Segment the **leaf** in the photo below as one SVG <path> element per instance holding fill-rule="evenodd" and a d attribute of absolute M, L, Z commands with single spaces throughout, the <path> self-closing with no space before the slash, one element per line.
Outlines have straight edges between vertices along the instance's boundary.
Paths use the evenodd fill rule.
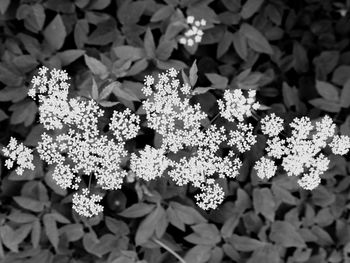
<path fill-rule="evenodd" d="M 325 111 L 328 112 L 335 112 L 335 113 L 339 112 L 341 108 L 339 103 L 337 103 L 330 101 L 326 100 L 323 98 L 317 98 L 309 101 L 309 103 L 315 107 Z"/>
<path fill-rule="evenodd" d="M 30 10 L 28 15 L 26 16 L 24 21 L 25 27 L 32 31 L 36 33 L 42 29 L 44 25 L 46 17 L 45 11 L 43 5 L 42 5 L 38 3 L 35 4 L 30 6 Z"/>
<path fill-rule="evenodd" d="M 88 37 L 87 36 L 89 32 L 89 25 L 86 19 L 81 19 L 77 21 L 75 26 L 74 29 L 74 40 L 77 47 L 77 48 L 82 49 L 87 41 Z"/>
<path fill-rule="evenodd" d="M 233 44 L 235 49 L 237 53 L 243 60 L 247 60 L 248 52 L 247 42 L 247 38 L 240 32 L 239 31 L 235 33 L 234 33 L 232 37 L 233 39 Z"/>
<path fill-rule="evenodd" d="M 85 52 L 84 50 L 74 49 L 70 49 L 62 52 L 57 53 L 58 58 L 59 57 L 62 66 L 66 66 L 70 64 L 76 60 L 84 54 L 85 54 Z"/>
<path fill-rule="evenodd" d="M 158 205 L 156 209 L 155 209 L 149 214 L 147 216 L 140 224 L 136 232 L 135 238 L 135 242 L 137 246 L 143 244 L 149 240 L 149 239 L 154 233 L 159 222 L 159 221 L 165 212 L 161 205 Z"/>
<path fill-rule="evenodd" d="M 274 183 L 273 182 L 271 189 L 274 195 L 276 203 L 279 204 L 279 202 L 283 202 L 287 204 L 296 205 L 296 199 L 290 192 Z"/>
<path fill-rule="evenodd" d="M 16 196 L 12 198 L 21 206 L 21 207 L 34 212 L 41 212 L 44 208 L 44 203 L 28 197 Z"/>
<path fill-rule="evenodd" d="M 248 237 L 236 235 L 237 234 L 233 234 L 229 239 L 228 237 L 229 242 L 233 245 L 233 247 L 239 251 L 248 252 L 253 251 L 266 245 L 266 243 L 256 239 Z"/>
<path fill-rule="evenodd" d="M 189 78 L 190 84 L 193 88 L 196 83 L 198 78 L 198 69 L 196 64 L 196 60 L 195 60 L 192 65 L 189 72 Z"/>
<path fill-rule="evenodd" d="M 102 257 L 102 256 L 118 247 L 118 240 L 115 236 L 111 234 L 107 234 L 103 235 L 99 240 L 94 232 L 90 232 L 90 233 L 84 235 L 83 240 L 83 245 L 86 250 L 87 251 L 92 254 L 98 257 Z"/>
<path fill-rule="evenodd" d="M 192 207 L 183 205 L 177 202 L 175 202 L 171 201 L 169 205 L 173 208 L 176 214 L 180 220 L 184 223 L 188 225 L 203 223 L 207 222 L 207 220 L 196 210 Z"/>
<path fill-rule="evenodd" d="M 58 13 L 56 16 L 45 29 L 43 33 L 44 36 L 46 40 L 49 44 L 54 50 L 58 50 L 63 46 L 67 33 L 63 22 L 61 17 Z"/>
<path fill-rule="evenodd" d="M 155 54 L 156 49 L 152 32 L 151 32 L 150 28 L 147 28 L 144 39 L 144 46 L 146 53 L 148 57 L 148 58 L 152 58 L 152 59 L 156 57 L 156 52 Z"/>
<path fill-rule="evenodd" d="M 120 82 L 116 81 L 108 85 L 112 85 L 113 87 L 113 94 L 118 97 L 119 97 L 128 101 L 139 101 L 139 98 L 133 93 L 131 89 L 125 89 Z"/>
<path fill-rule="evenodd" d="M 119 237 L 124 236 L 129 234 L 129 232 L 130 232 L 127 224 L 121 220 L 118 220 L 108 216 L 106 216 L 105 219 L 105 223 L 108 229 L 119 238 Z"/>
<path fill-rule="evenodd" d="M 57 250 L 59 239 L 59 235 L 56 222 L 52 214 L 45 214 L 43 217 L 43 221 L 45 232 L 50 242 L 56 250 Z"/>
<path fill-rule="evenodd" d="M 114 53 L 116 54 L 118 58 L 126 60 L 131 60 L 133 61 L 144 58 L 146 54 L 145 55 L 145 51 L 141 48 L 137 48 L 137 47 L 122 45 L 124 46 L 118 46 L 113 48 Z"/>
<path fill-rule="evenodd" d="M 281 261 L 279 254 L 279 251 L 277 246 L 274 246 L 269 244 L 267 245 L 256 249 L 250 258 L 247 262 L 248 263 L 260 263 L 264 262 L 275 263 L 280 263 Z"/>
<path fill-rule="evenodd" d="M 12 86 L 18 86 L 22 83 L 23 79 L 23 78 L 16 73 L 11 70 L 10 69 L 6 64 L 0 62 L 0 82 L 4 83 L 6 85 L 11 86 L 11 90 L 12 88 Z M 3 98 L 3 94 L 0 93 L 0 101 L 5 101 Z M 0 92 L 4 92 L 4 89 L 0 91 Z M 20 89 L 23 90 L 23 88 Z"/>
<path fill-rule="evenodd" d="M 264 1 L 265 0 L 247 0 L 243 6 L 241 11 L 240 13 L 243 19 L 247 19 L 251 17 L 253 15 L 259 10 L 261 6 Z"/>
<path fill-rule="evenodd" d="M 8 115 L 1 109 L 0 110 L 0 122 L 6 119 L 8 119 Z"/>
<path fill-rule="evenodd" d="M 34 101 L 29 100 L 25 100 L 10 106 L 9 110 L 13 112 L 10 119 L 10 123 L 13 124 L 17 124 L 24 123 L 25 126 L 28 126 L 34 122 L 38 108 Z"/>
<path fill-rule="evenodd" d="M 8 225 L 4 225 L 0 227 L 0 236 L 3 243 L 3 244 L 13 252 L 18 252 L 18 246 L 26 237 L 29 233 L 31 229 L 31 224 L 27 224 L 20 226 L 18 229 L 14 230 L 9 226 Z"/>
<path fill-rule="evenodd" d="M 243 23 L 240 28 L 239 32 L 247 38 L 248 44 L 251 48 L 257 52 L 261 53 L 265 53 L 270 55 L 274 54 L 272 48 L 266 38 L 257 29 L 250 25 L 246 23 Z"/>
<path fill-rule="evenodd" d="M 102 80 L 107 78 L 109 74 L 107 67 L 100 61 L 93 57 L 90 57 L 86 55 L 84 55 L 86 65 L 88 66 L 92 73 L 100 77 Z"/>
<path fill-rule="evenodd" d="M 74 224 L 68 224 L 64 226 L 59 229 L 59 235 L 65 235 L 67 239 L 68 242 L 74 242 L 79 240 L 83 237 L 85 233 L 84 232 L 83 225 L 81 224 L 76 223 Z"/>
<path fill-rule="evenodd" d="M 274 221 L 275 215 L 275 202 L 271 193 L 270 189 L 266 188 L 261 188 L 263 189 L 254 189 L 253 192 L 253 205 L 256 212 L 256 213 L 260 213 L 265 216 L 265 217 L 271 221 Z"/>
<path fill-rule="evenodd" d="M 227 78 L 222 76 L 215 73 L 205 73 L 206 77 L 209 79 L 212 84 L 212 87 L 215 89 L 219 89 L 224 90 L 226 89 L 228 84 L 228 80 Z"/>
<path fill-rule="evenodd" d="M 326 246 L 331 246 L 335 243 L 334 242 L 332 238 L 327 231 L 326 231 L 322 228 L 318 226 L 314 225 L 313 227 L 312 225 L 311 231 L 315 236 L 316 234 L 317 239 L 316 243 L 321 246 L 325 247 Z"/>
<path fill-rule="evenodd" d="M 221 241 L 220 233 L 216 226 L 214 224 L 202 223 L 192 226 L 194 233 L 191 234 L 185 237 L 185 240 L 191 243 L 201 245 L 214 245 Z"/>
<path fill-rule="evenodd" d="M 155 57 L 156 55 L 157 59 L 165 61 L 168 60 L 177 44 L 174 40 L 168 40 L 164 38 L 160 40 L 158 47 L 157 46 Z"/>
<path fill-rule="evenodd" d="M 153 210 L 154 210 L 155 206 L 154 204 L 138 203 L 135 204 L 129 207 L 119 214 L 121 216 L 129 218 L 135 218 L 142 217 L 148 214 Z"/>
<path fill-rule="evenodd" d="M 342 65 L 338 67 L 337 67 L 333 73 L 332 79 L 332 83 L 334 83 L 338 85 L 343 86 L 347 81 L 350 77 L 350 66 L 346 65 Z"/>
<path fill-rule="evenodd" d="M 307 53 L 304 47 L 298 42 L 294 42 L 293 49 L 293 54 L 294 68 L 298 73 L 303 72 L 307 72 L 309 68 L 309 63 Z"/>
<path fill-rule="evenodd" d="M 218 59 L 219 58 L 227 52 L 230 46 L 233 41 L 233 34 L 227 30 L 226 30 L 218 45 L 217 50 L 216 58 Z"/>
<path fill-rule="evenodd" d="M 316 78 L 320 80 L 326 80 L 329 73 L 333 71 L 337 64 L 339 59 L 339 51 L 323 51 L 319 56 L 314 58 L 313 63 L 315 65 L 316 69 Z"/>
<path fill-rule="evenodd" d="M 10 3 L 10 0 L 4 0 L 0 1 L 0 12 L 1 14 L 5 14 L 6 11 Z"/>
<path fill-rule="evenodd" d="M 155 12 L 151 18 L 151 22 L 156 22 L 163 21 L 171 17 L 171 16 L 174 11 L 174 7 L 171 5 L 167 5 L 163 6 Z"/>
<path fill-rule="evenodd" d="M 316 80 L 316 88 L 319 94 L 325 99 L 329 101 L 338 102 L 339 100 L 339 92 L 337 88 L 333 85 L 327 82 Z"/>
<path fill-rule="evenodd" d="M 132 76 L 136 75 L 140 73 L 146 69 L 147 69 L 149 63 L 148 62 L 146 58 L 144 58 L 142 59 L 137 61 L 131 66 L 126 75 L 127 76 Z"/>
<path fill-rule="evenodd" d="M 182 220 L 178 217 L 174 210 L 171 206 L 169 206 L 166 211 L 168 215 L 168 218 L 171 224 L 184 232 L 185 230 L 185 225 Z"/>
<path fill-rule="evenodd" d="M 314 205 L 319 205 L 317 206 L 325 207 L 329 206 L 335 202 L 336 201 L 336 197 L 334 193 L 323 186 L 318 186 L 317 188 L 312 191 L 312 201 Z"/>
<path fill-rule="evenodd" d="M 204 263 L 208 261 L 210 257 L 211 253 L 211 246 L 203 245 L 197 245 L 189 250 L 186 254 L 184 258 L 184 261 L 187 263 Z"/>
<path fill-rule="evenodd" d="M 346 108 L 350 107 L 350 77 L 345 83 L 341 91 L 340 101 L 340 105 L 342 108 Z M 0 115 L 1 117 L 1 113 Z"/>
<path fill-rule="evenodd" d="M 92 78 L 92 88 L 91 95 L 92 99 L 97 101 L 99 96 L 99 93 L 98 89 L 97 84 L 94 78 Z"/>
<path fill-rule="evenodd" d="M 272 223 L 271 230 L 269 237 L 269 238 L 277 244 L 280 245 L 284 247 L 306 247 L 305 241 L 303 239 L 294 226 L 288 222 L 284 221 L 276 221 Z"/>
<path fill-rule="evenodd" d="M 41 227 L 39 219 L 38 219 L 32 222 L 31 242 L 33 247 L 36 248 L 39 246 L 40 239 L 41 233 Z"/>

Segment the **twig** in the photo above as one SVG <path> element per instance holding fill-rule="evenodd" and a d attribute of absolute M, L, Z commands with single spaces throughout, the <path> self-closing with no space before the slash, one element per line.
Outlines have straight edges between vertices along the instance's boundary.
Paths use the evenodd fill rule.
<path fill-rule="evenodd" d="M 179 255 L 168 246 L 159 240 L 153 237 L 152 240 L 152 241 L 156 243 L 166 250 L 179 260 L 182 263 L 186 263 L 186 261 Z"/>

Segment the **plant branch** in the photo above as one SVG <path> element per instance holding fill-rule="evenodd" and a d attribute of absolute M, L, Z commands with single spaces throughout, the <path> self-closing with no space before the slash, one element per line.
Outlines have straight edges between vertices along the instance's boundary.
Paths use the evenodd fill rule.
<path fill-rule="evenodd" d="M 152 240 L 152 241 L 156 243 L 166 250 L 179 260 L 182 263 L 186 263 L 186 261 L 179 255 L 173 250 L 168 246 L 162 242 L 158 239 L 153 237 Z"/>

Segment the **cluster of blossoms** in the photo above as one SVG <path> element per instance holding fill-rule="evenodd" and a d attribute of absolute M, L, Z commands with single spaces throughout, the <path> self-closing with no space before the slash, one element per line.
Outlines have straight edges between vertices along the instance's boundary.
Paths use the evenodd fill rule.
<path fill-rule="evenodd" d="M 152 76 L 146 76 L 142 91 L 147 99 L 141 103 L 146 115 L 146 125 L 155 131 L 158 139 L 156 146 L 149 145 L 130 155 L 130 168 L 135 177 L 147 181 L 155 179 L 166 174 L 179 186 L 190 184 L 202 191 L 195 196 L 198 206 L 204 209 L 214 209 L 223 202 L 225 194 L 223 189 L 214 179 L 219 178 L 234 178 L 239 174 L 239 170 L 242 165 L 239 154 L 249 151 L 256 142 L 256 137 L 253 133 L 254 126 L 245 120 L 260 106 L 255 100 L 256 92 L 251 90 L 246 97 L 242 90 L 226 90 L 222 100 L 218 100 L 219 115 L 230 123 L 231 130 L 211 124 L 207 126 L 202 125 L 209 122 L 207 114 L 201 110 L 201 105 L 190 103 L 191 87 L 187 84 L 181 84 L 177 77 L 179 72 L 172 68 L 157 76 L 157 80 Z M 128 153 L 125 148 L 125 141 L 137 137 L 141 119 L 127 108 L 124 112 L 114 111 L 109 124 L 109 133 L 104 133 L 98 129 L 99 118 L 103 116 L 104 112 L 95 101 L 82 98 L 69 98 L 68 93 L 67 72 L 53 69 L 49 73 L 47 68 L 43 67 L 32 81 L 33 86 L 29 91 L 29 96 L 39 99 L 40 121 L 47 130 L 42 136 L 37 148 L 40 158 L 54 167 L 53 178 L 61 188 L 78 190 L 82 187 L 82 191 L 73 195 L 73 209 L 82 216 L 91 217 L 103 211 L 103 207 L 99 203 L 104 196 L 90 192 L 91 177 L 96 185 L 105 190 L 119 190 L 128 174 L 122 165 L 127 163 Z M 270 114 L 261 120 L 261 131 L 267 138 L 266 155 L 256 162 L 255 167 L 260 178 L 271 178 L 278 170 L 274 159 L 280 159 L 282 166 L 289 176 L 302 176 L 297 183 L 305 189 L 314 189 L 320 182 L 320 175 L 328 169 L 329 160 L 320 151 L 328 145 L 334 154 L 346 154 L 350 147 L 350 137 L 334 135 L 336 127 L 328 115 L 313 125 L 308 117 L 295 118 L 290 125 L 291 137 L 282 136 L 283 120 L 274 114 Z M 24 168 L 33 169 L 31 150 L 11 138 L 9 145 L 3 149 L 5 156 L 10 158 L 4 163 L 10 170 L 15 160 L 19 166 L 16 170 L 18 174 L 22 174 Z M 231 147 L 226 155 L 220 150 L 223 143 Z M 84 177 L 88 177 L 89 187 L 84 186 Z M 198 22 L 190 18 L 189 23 L 197 26 Z M 50 130 L 58 130 L 54 134 Z"/>
<path fill-rule="evenodd" d="M 202 39 L 203 33 L 202 28 L 207 25 L 206 24 L 206 20 L 203 19 L 199 20 L 195 20 L 194 16 L 188 16 L 186 20 L 187 24 L 189 25 L 189 29 L 185 32 L 183 36 L 179 38 L 179 43 L 185 45 L 189 46 L 193 46 L 196 43 L 200 43 Z"/>
<path fill-rule="evenodd" d="M 86 100 L 82 98 L 68 98 L 68 77 L 65 71 L 52 69 L 49 73 L 47 67 L 42 67 L 32 81 L 33 85 L 28 94 L 34 99 L 38 96 L 39 102 L 40 121 L 47 130 L 60 130 L 53 135 L 45 132 L 41 136 L 41 140 L 38 144 L 37 150 L 41 159 L 54 167 L 53 178 L 59 186 L 65 189 L 70 188 L 78 190 L 82 182 L 82 176 L 94 177 L 98 186 L 107 190 L 115 190 L 120 188 L 127 173 L 121 166 L 127 155 L 127 151 L 124 148 L 125 140 L 135 137 L 138 133 L 139 117 L 127 110 L 122 113 L 114 112 L 109 126 L 113 131 L 114 137 L 110 138 L 100 132 L 97 125 L 99 118 L 103 116 L 104 112 L 94 100 Z M 85 189 L 82 194 L 73 194 L 73 209 L 80 214 L 86 216 L 93 216 L 102 211 L 102 207 L 96 203 L 102 200 L 102 196 L 90 193 L 90 189 Z M 15 147 L 10 143 L 10 150 Z M 21 155 L 19 161 L 23 162 Z"/>
<path fill-rule="evenodd" d="M 304 189 L 311 190 L 315 188 L 320 184 L 321 180 L 320 176 L 328 169 L 329 159 L 320 151 L 328 145 L 329 145 L 333 153 L 343 155 L 349 151 L 350 145 L 350 137 L 342 135 L 342 136 L 335 135 L 335 131 L 336 127 L 329 115 L 324 117 L 313 125 L 308 117 L 295 118 L 289 125 L 291 128 L 291 136 L 283 139 L 279 136 L 283 129 L 283 120 L 272 113 L 261 120 L 261 129 L 264 135 L 268 136 L 266 151 L 268 155 L 263 157 L 256 163 L 255 167 L 257 174 L 260 178 L 271 178 L 275 173 L 277 168 L 273 159 L 281 159 L 283 168 L 287 173 L 288 176 L 301 176 L 297 183 Z"/>
<path fill-rule="evenodd" d="M 12 137 L 11 137 L 10 141 L 7 147 L 4 147 L 3 150 L 4 156 L 9 158 L 5 161 L 5 166 L 10 170 L 13 166 L 15 161 L 17 163 L 18 167 L 16 168 L 16 172 L 18 175 L 22 175 L 24 171 L 24 169 L 27 169 L 34 170 L 35 168 L 33 164 L 33 159 L 32 150 L 25 146 L 21 143 L 18 143 L 16 139 Z"/>

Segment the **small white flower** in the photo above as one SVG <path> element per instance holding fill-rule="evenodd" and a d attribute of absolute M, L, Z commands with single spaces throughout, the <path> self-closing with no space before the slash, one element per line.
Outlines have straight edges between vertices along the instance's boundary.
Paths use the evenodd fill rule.
<path fill-rule="evenodd" d="M 15 161 L 19 167 L 15 168 L 18 175 L 22 175 L 24 171 L 24 169 L 27 169 L 34 170 L 34 168 L 32 150 L 27 147 L 22 144 L 24 143 L 18 143 L 16 139 L 12 136 L 8 145 L 2 149 L 3 152 L 5 156 L 9 158 L 5 162 L 5 166 L 10 170 L 13 166 Z"/>
<path fill-rule="evenodd" d="M 271 114 L 264 117 L 261 121 L 261 129 L 264 135 L 267 135 L 271 137 L 276 136 L 284 129 L 283 124 L 283 119 L 282 119 L 274 114 L 275 113 L 271 113 Z"/>
<path fill-rule="evenodd" d="M 103 206 L 97 203 L 102 200 L 102 196 L 94 194 L 89 195 L 89 190 L 84 188 L 82 194 L 75 193 L 72 200 L 73 206 L 72 208 L 81 216 L 90 217 L 97 215 L 103 211 Z"/>
<path fill-rule="evenodd" d="M 201 23 L 200 21 L 195 21 L 195 23 L 194 23 L 196 27 L 198 27 L 202 24 Z"/>
<path fill-rule="evenodd" d="M 194 21 L 194 16 L 188 16 L 187 18 L 187 22 L 188 24 L 192 24 Z"/>
<path fill-rule="evenodd" d="M 188 42 L 187 41 L 185 37 L 181 37 L 179 40 L 179 43 L 184 45 Z"/>
<path fill-rule="evenodd" d="M 213 179 L 208 179 L 207 182 L 202 184 L 200 188 L 202 192 L 202 193 L 196 195 L 195 198 L 197 201 L 197 205 L 204 210 L 215 209 L 223 202 L 225 195 L 225 194 L 222 187 L 216 183 L 215 184 Z"/>
<path fill-rule="evenodd" d="M 194 43 L 193 39 L 187 39 L 187 45 L 189 46 L 193 46 L 194 44 Z"/>
<path fill-rule="evenodd" d="M 196 43 L 197 43 L 201 42 L 202 38 L 203 37 L 196 35 L 198 36 L 194 36 L 196 37 L 194 38 Z"/>
<path fill-rule="evenodd" d="M 349 136 L 344 135 L 338 136 L 340 135 L 336 135 L 335 137 L 334 135 L 332 142 L 329 144 L 334 154 L 343 155 L 347 154 L 349 150 L 350 146 L 350 140 Z"/>
<path fill-rule="evenodd" d="M 274 176 L 276 172 L 277 168 L 273 160 L 269 159 L 265 157 L 263 157 L 258 161 L 257 161 L 254 167 L 254 168 L 257 172 L 257 176 L 262 179 L 266 178 L 268 179 Z"/>
<path fill-rule="evenodd" d="M 200 24 L 202 26 L 206 26 L 206 20 L 205 19 L 201 19 Z"/>

